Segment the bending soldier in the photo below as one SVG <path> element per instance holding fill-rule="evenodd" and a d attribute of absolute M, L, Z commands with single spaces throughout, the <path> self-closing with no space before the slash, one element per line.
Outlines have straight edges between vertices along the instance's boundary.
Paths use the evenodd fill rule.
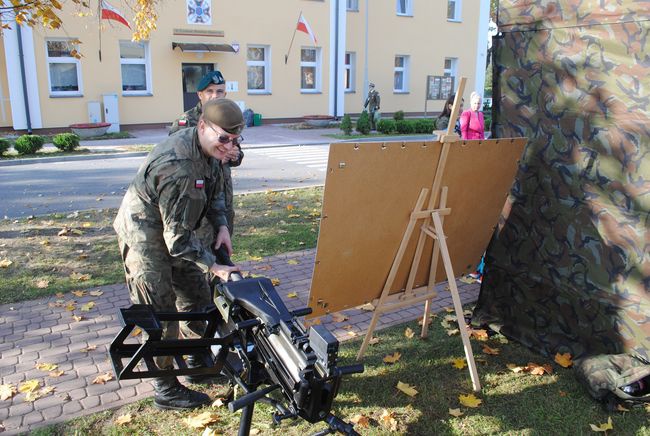
<path fill-rule="evenodd" d="M 230 254 L 232 249 L 221 193 L 223 189 L 221 167 L 216 161 L 223 160 L 236 149 L 241 141 L 240 133 L 244 126 L 243 116 L 237 104 L 227 99 L 206 101 L 196 127 L 185 129 L 171 136 L 153 149 L 131 183 L 123 200 L 114 223 L 132 303 L 151 304 L 154 311 L 201 311 L 210 301 L 210 294 L 205 275 L 209 271 L 224 280 L 237 268 L 217 264 L 214 255 L 197 238 L 195 232 L 204 216 L 217 230 L 216 245 L 224 244 Z M 154 406 L 166 409 L 184 409 L 198 407 L 211 401 L 207 395 L 187 388 L 174 377 L 154 378 Z M 182 322 L 179 331 L 185 337 L 201 336 L 206 326 L 201 322 Z M 163 339 L 178 339 L 179 327 L 177 322 L 167 322 L 163 327 Z M 154 361 L 160 369 L 171 369 L 173 364 L 171 357 L 159 357 Z"/>

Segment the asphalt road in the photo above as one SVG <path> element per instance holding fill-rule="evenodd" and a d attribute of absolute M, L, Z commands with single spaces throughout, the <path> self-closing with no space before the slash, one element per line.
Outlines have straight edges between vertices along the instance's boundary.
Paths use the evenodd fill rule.
<path fill-rule="evenodd" d="M 118 207 L 126 189 L 144 160 L 144 156 L 41 163 L 0 167 L 0 218 L 15 218 L 81 210 Z M 318 145 L 277 147 L 247 150 L 242 166 L 233 170 L 234 193 L 241 193 L 324 184 L 328 145 Z"/>

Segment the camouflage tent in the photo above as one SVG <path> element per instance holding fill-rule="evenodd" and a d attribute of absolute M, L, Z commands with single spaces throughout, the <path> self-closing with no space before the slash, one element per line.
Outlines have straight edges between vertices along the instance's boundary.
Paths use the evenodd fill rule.
<path fill-rule="evenodd" d="M 499 327 L 503 333 L 546 355 L 569 351 L 574 356 L 627 353 L 649 359 L 650 344 L 650 0 L 501 0 L 497 17 L 501 36 L 495 39 L 495 134 L 500 137 L 523 136 L 530 138 L 510 198 L 486 255 L 486 274 L 473 320 Z"/>

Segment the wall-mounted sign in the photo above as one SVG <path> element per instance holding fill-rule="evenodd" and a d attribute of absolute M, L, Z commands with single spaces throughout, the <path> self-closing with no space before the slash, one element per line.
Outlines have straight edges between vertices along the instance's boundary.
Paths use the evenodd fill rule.
<path fill-rule="evenodd" d="M 427 76 L 427 100 L 446 100 L 453 94 L 454 90 L 454 77 L 450 76 Z"/>
<path fill-rule="evenodd" d="M 187 23 L 191 24 L 212 25 L 212 15 L 211 0 L 186 0 L 187 8 Z"/>

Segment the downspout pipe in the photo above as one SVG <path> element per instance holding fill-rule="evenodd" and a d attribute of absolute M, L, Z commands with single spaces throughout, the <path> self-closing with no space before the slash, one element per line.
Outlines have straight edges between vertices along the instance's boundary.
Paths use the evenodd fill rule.
<path fill-rule="evenodd" d="M 21 25 L 17 24 L 17 37 L 19 56 L 19 62 L 20 66 L 24 101 L 27 130 L 28 134 L 32 134 L 32 130 L 29 103 L 28 99 L 26 78 L 25 69 L 23 47 L 22 40 Z"/>
<path fill-rule="evenodd" d="M 340 16 L 339 5 L 339 0 L 335 0 L 335 33 L 336 37 L 334 51 L 335 49 L 334 58 L 334 116 L 337 120 L 339 118 L 338 109 L 338 100 L 339 78 L 339 23 Z"/>

